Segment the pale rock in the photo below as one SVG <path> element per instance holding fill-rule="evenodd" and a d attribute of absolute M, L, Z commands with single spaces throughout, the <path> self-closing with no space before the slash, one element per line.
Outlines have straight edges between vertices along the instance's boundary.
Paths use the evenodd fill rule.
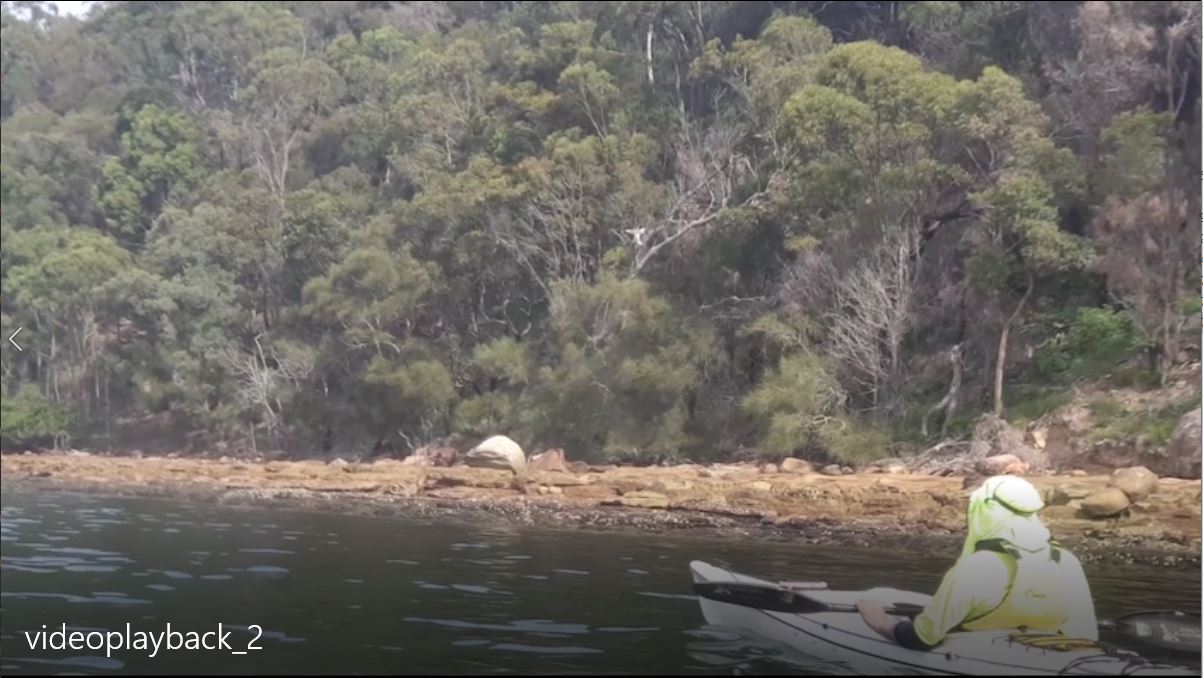
<path fill-rule="evenodd" d="M 348 466 L 348 462 L 339 457 L 328 462 L 327 465 L 333 467 L 344 467 Z"/>
<path fill-rule="evenodd" d="M 565 459 L 563 450 L 558 448 L 549 450 L 532 456 L 528 462 L 527 466 L 530 471 L 547 471 L 568 472 L 568 466 Z"/>
<path fill-rule="evenodd" d="M 895 462 L 884 467 L 884 472 L 888 474 L 906 474 L 908 471 L 906 466 L 899 462 Z"/>
<path fill-rule="evenodd" d="M 1119 488 L 1109 487 L 1092 493 L 1081 502 L 1081 512 L 1092 518 L 1106 518 L 1116 516 L 1124 512 L 1131 504 L 1129 497 Z"/>
<path fill-rule="evenodd" d="M 1134 502 L 1141 500 L 1157 489 L 1158 476 L 1145 467 L 1137 466 L 1117 470 L 1112 474 L 1110 485 L 1121 490 Z"/>
<path fill-rule="evenodd" d="M 1002 475 L 1021 475 L 1026 474 L 1029 470 L 1029 465 L 1017 456 L 1010 454 L 1002 454 L 993 456 L 987 457 L 981 461 L 980 470 L 984 473 L 991 476 Z"/>
<path fill-rule="evenodd" d="M 489 438 L 470 450 L 465 456 L 467 465 L 473 467 L 509 470 L 516 474 L 520 474 L 525 470 L 526 460 L 522 449 L 514 440 L 502 435 L 498 435 Z"/>
<path fill-rule="evenodd" d="M 779 473 L 780 470 L 777 464 L 767 463 L 760 466 L 760 473 L 768 475 L 775 474 Z"/>
<path fill-rule="evenodd" d="M 819 472 L 823 475 L 832 476 L 838 476 L 844 473 L 843 469 L 838 465 L 833 464 L 822 467 Z"/>
<path fill-rule="evenodd" d="M 1069 475 L 1072 477 L 1085 477 L 1089 474 L 1085 470 L 1079 469 L 1071 470 Z"/>
<path fill-rule="evenodd" d="M 780 470 L 785 473 L 802 474 L 806 474 L 813 473 L 813 466 L 807 461 L 791 457 L 784 459 L 780 465 Z"/>
<path fill-rule="evenodd" d="M 1183 478 L 1200 479 L 1200 474 L 1202 445 L 1201 440 L 1201 409 L 1196 409 L 1180 417 L 1168 448 L 1168 475 Z"/>
<path fill-rule="evenodd" d="M 772 487 L 771 483 L 764 481 L 755 481 L 748 484 L 748 488 L 756 492 L 767 493 L 771 491 Z"/>

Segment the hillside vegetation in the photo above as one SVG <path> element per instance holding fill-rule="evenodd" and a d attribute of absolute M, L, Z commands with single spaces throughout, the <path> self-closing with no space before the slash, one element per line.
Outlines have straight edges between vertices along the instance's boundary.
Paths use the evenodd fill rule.
<path fill-rule="evenodd" d="M 401 453 L 450 435 L 508 434 L 529 448 L 563 447 L 571 458 L 644 462 L 798 455 L 858 462 L 967 433 L 982 412 L 1025 424 L 1064 404 L 1077 383 L 1155 390 L 1198 355 L 1195 221 L 1199 206 L 1200 3 L 1190 2 L 109 2 L 82 19 L 54 16 L 47 2 L 3 2 L 2 280 L 4 337 L 20 326 L 23 350 L 3 349 L 5 448 L 63 443 L 127 449 L 155 444 L 204 450 L 287 450 L 291 455 Z M 1096 398 L 1102 438 L 1142 428 Z M 1184 409 L 1172 404 L 1155 423 L 1160 437 Z"/>

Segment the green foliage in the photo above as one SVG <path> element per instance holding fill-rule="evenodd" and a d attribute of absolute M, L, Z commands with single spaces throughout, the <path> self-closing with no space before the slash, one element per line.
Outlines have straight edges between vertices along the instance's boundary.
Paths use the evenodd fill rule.
<path fill-rule="evenodd" d="M 869 4 L 756 3 L 101 3 L 87 19 L 54 18 L 33 3 L 0 8 L 4 78 L 0 86 L 0 263 L 5 327 L 23 326 L 34 351 L 0 355 L 5 390 L 36 379 L 50 407 L 72 412 L 82 431 L 159 414 L 175 426 L 253 447 L 358 452 L 413 447 L 455 432 L 506 433 L 582 457 L 627 460 L 718 459 L 749 444 L 857 463 L 889 449 L 884 430 L 907 439 L 948 386 L 944 355 L 956 343 L 965 351 L 961 406 L 948 428 L 965 434 L 987 392 L 1003 324 L 1027 341 L 1042 317 L 1060 318 L 1031 364 L 1008 358 L 1006 379 L 1061 388 L 1070 380 L 1110 373 L 1113 384 L 1146 378 L 1143 370 L 1114 368 L 1133 353 L 1131 315 L 1155 357 L 1179 352 L 1179 306 L 1190 279 L 1183 218 L 1199 209 L 1188 172 L 1168 171 L 1198 139 L 1186 73 L 1196 66 L 1184 10 L 1009 2 L 908 2 L 885 22 Z M 1013 388 L 1019 418 L 1045 411 L 1050 396 Z M 885 334 L 889 357 L 860 360 Z M 1127 314 L 1094 308 L 1106 297 L 1122 300 Z"/>
<path fill-rule="evenodd" d="M 1141 344 L 1139 330 L 1127 311 L 1096 308 L 1079 309 L 1070 322 L 1057 328 L 1056 334 L 1042 342 L 1037 349 L 1035 365 L 1038 374 L 1050 381 L 1066 379 L 1101 376 L 1132 356 Z"/>
<path fill-rule="evenodd" d="M 35 446 L 57 444 L 61 438 L 71 432 L 75 419 L 71 410 L 67 406 L 53 404 L 45 398 L 36 386 L 25 383 L 15 395 L 0 399 L 0 438 L 5 445 L 20 446 Z"/>
<path fill-rule="evenodd" d="M 1164 445 L 1170 442 L 1179 419 L 1185 414 L 1199 407 L 1200 401 L 1195 399 L 1157 407 L 1145 407 L 1129 408 L 1112 399 L 1104 397 L 1091 402 L 1089 407 L 1094 418 L 1094 425 L 1088 435 L 1092 443 L 1104 440 L 1123 441 L 1132 441 L 1143 437 L 1149 445 Z"/>
<path fill-rule="evenodd" d="M 1049 388 L 1017 387 L 1008 391 L 1006 418 L 1014 426 L 1021 429 L 1025 428 L 1029 423 L 1071 402 L 1073 397 L 1072 392 L 1061 388 Z"/>
<path fill-rule="evenodd" d="M 833 424 L 833 420 L 841 415 L 846 397 L 824 360 L 819 356 L 809 353 L 802 353 L 785 358 L 753 391 L 746 396 L 741 406 L 748 414 L 760 420 L 763 427 L 761 445 L 768 450 L 786 456 L 810 443 Z"/>

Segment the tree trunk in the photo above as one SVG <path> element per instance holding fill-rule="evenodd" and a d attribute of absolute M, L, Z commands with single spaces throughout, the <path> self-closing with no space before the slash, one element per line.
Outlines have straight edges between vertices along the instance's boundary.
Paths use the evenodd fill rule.
<path fill-rule="evenodd" d="M 1005 365 L 1010 330 L 1015 321 L 1021 313 L 1034 289 L 1034 279 L 1031 271 L 1026 271 L 1026 288 L 1023 296 L 1016 307 L 1003 326 L 1000 336 L 995 367 L 993 413 L 997 417 L 1002 417 L 1004 410 L 1003 392 Z"/>

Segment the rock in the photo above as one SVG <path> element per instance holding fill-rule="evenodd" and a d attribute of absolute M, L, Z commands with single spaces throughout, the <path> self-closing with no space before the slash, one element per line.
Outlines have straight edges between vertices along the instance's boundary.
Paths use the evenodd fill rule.
<path fill-rule="evenodd" d="M 1038 450 L 1044 450 L 1047 444 L 1048 436 L 1048 429 L 1044 428 L 1038 428 L 1031 432 L 1034 447 Z"/>
<path fill-rule="evenodd" d="M 1048 457 L 1044 451 L 1035 449 L 1025 443 L 1023 434 L 1001 418 L 988 414 L 982 416 L 975 425 L 970 450 L 970 459 L 982 459 L 1002 455 L 1013 455 L 1027 464 L 1029 471 L 1043 471 L 1048 465 Z"/>
<path fill-rule="evenodd" d="M 778 514 L 774 511 L 767 511 L 761 516 L 760 521 L 761 524 L 765 524 L 767 525 L 776 523 L 778 519 Z"/>
<path fill-rule="evenodd" d="M 415 450 L 411 456 L 405 459 L 422 459 L 427 460 L 422 462 L 417 461 L 409 463 L 412 465 L 434 467 L 451 467 L 459 460 L 460 452 L 454 447 L 435 445 L 426 445 Z"/>
<path fill-rule="evenodd" d="M 1003 454 L 984 458 L 979 465 L 981 472 L 991 476 L 998 475 L 1021 475 L 1026 474 L 1029 470 L 1029 465 L 1017 456 L 1010 454 Z"/>
<path fill-rule="evenodd" d="M 515 441 L 505 436 L 499 435 L 488 438 L 468 452 L 465 457 L 468 466 L 482 468 L 489 468 L 509 470 L 516 474 L 522 473 L 525 469 L 526 459 L 521 447 Z"/>
<path fill-rule="evenodd" d="M 586 470 L 591 473 L 605 473 L 611 471 L 617 470 L 618 466 L 611 464 L 606 465 L 589 465 Z"/>
<path fill-rule="evenodd" d="M 841 469 L 842 473 L 846 475 L 853 474 L 856 472 L 852 467 L 848 466 L 842 466 Z"/>
<path fill-rule="evenodd" d="M 71 450 L 67 452 L 67 456 L 80 457 L 88 457 L 92 455 L 89 452 L 77 450 Z"/>
<path fill-rule="evenodd" d="M 760 472 L 763 474 L 777 474 L 780 470 L 777 464 L 767 463 L 760 466 Z"/>
<path fill-rule="evenodd" d="M 1138 502 L 1157 489 L 1158 477 L 1148 469 L 1142 466 L 1119 469 L 1112 474 L 1110 485 L 1123 491 L 1132 502 Z"/>
<path fill-rule="evenodd" d="M 838 476 L 843 474 L 843 469 L 839 465 L 831 464 L 821 468 L 819 472 L 823 475 L 834 476 Z"/>
<path fill-rule="evenodd" d="M 528 463 L 529 470 L 536 471 L 549 471 L 568 472 L 568 467 L 562 449 L 551 449 L 531 457 Z"/>
<path fill-rule="evenodd" d="M 436 466 L 435 461 L 431 458 L 427 456 L 420 456 L 416 453 L 405 458 L 401 462 L 401 466 L 428 467 L 432 467 Z"/>
<path fill-rule="evenodd" d="M 1106 518 L 1116 516 L 1127 510 L 1131 502 L 1126 494 L 1118 488 L 1110 487 L 1092 493 L 1081 502 L 1081 511 L 1090 518 Z"/>
<path fill-rule="evenodd" d="M 1072 477 L 1085 477 L 1089 474 L 1085 470 L 1079 469 L 1075 469 L 1070 471 L 1069 475 Z"/>
<path fill-rule="evenodd" d="M 562 487 L 554 486 L 548 487 L 549 494 L 554 495 L 562 495 L 563 491 Z"/>
<path fill-rule="evenodd" d="M 1046 502 L 1049 506 L 1067 505 L 1074 501 L 1078 501 L 1086 499 L 1092 492 L 1091 488 L 1085 485 L 1078 483 L 1062 483 L 1053 488 Z"/>
<path fill-rule="evenodd" d="M 772 488 L 772 484 L 765 481 L 754 481 L 746 486 L 753 491 L 757 492 L 766 493 L 770 492 Z"/>
<path fill-rule="evenodd" d="M 1169 444 L 1167 466 L 1163 474 L 1184 478 L 1199 479 L 1201 474 L 1201 419 L 1203 412 L 1199 408 L 1181 416 Z"/>
<path fill-rule="evenodd" d="M 567 470 L 572 473 L 577 474 L 589 473 L 589 466 L 586 462 L 580 461 L 567 462 Z"/>
<path fill-rule="evenodd" d="M 328 462 L 327 465 L 333 467 L 339 467 L 339 468 L 348 466 L 348 462 L 339 457 Z"/>
<path fill-rule="evenodd" d="M 669 507 L 669 498 L 662 494 L 651 491 L 636 491 L 624 495 L 620 497 L 607 500 L 603 504 L 654 509 L 663 509 Z"/>
<path fill-rule="evenodd" d="M 220 457 L 218 461 L 221 463 L 230 463 L 232 459 L 228 456 L 224 455 Z"/>
<path fill-rule="evenodd" d="M 907 467 L 900 462 L 894 462 L 884 467 L 883 471 L 888 474 L 904 474 L 908 472 Z"/>
<path fill-rule="evenodd" d="M 807 461 L 791 457 L 784 459 L 780 465 L 780 470 L 785 473 L 802 474 L 808 474 L 814 472 L 812 465 Z"/>
<path fill-rule="evenodd" d="M 685 491 L 692 489 L 693 483 L 687 480 L 670 479 L 658 480 L 651 485 L 651 489 L 656 492 Z"/>
<path fill-rule="evenodd" d="M 550 493 L 550 487 L 541 485 L 537 489 L 537 493 L 541 495 L 546 495 Z"/>

